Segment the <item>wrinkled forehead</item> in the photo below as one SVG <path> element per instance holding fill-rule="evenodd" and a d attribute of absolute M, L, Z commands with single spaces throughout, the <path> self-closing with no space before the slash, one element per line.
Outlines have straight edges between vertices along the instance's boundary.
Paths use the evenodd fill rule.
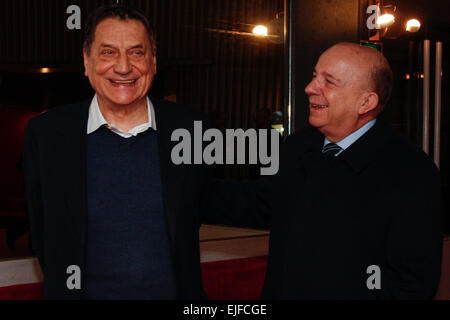
<path fill-rule="evenodd" d="M 149 41 L 147 33 L 145 27 L 139 20 L 133 19 L 106 18 L 99 23 L 96 28 L 94 40 L 103 41 L 112 41 L 123 40 L 134 41 L 139 40 L 143 42 Z"/>
<path fill-rule="evenodd" d="M 370 72 L 372 63 L 371 57 L 363 50 L 361 50 L 356 46 L 336 45 L 326 50 L 319 58 L 316 67 L 316 72 L 323 72 L 331 74 L 344 82 L 369 80 Z"/>

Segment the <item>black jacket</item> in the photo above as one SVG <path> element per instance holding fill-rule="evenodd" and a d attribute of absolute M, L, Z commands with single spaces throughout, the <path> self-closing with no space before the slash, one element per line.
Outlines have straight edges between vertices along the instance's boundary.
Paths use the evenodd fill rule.
<path fill-rule="evenodd" d="M 442 246 L 440 177 L 437 168 L 423 152 L 404 140 L 379 119 L 373 127 L 336 158 L 329 158 L 321 153 L 324 137 L 316 129 L 312 128 L 294 134 L 287 139 L 281 156 L 279 174 L 254 182 L 236 182 L 216 181 L 211 188 L 211 199 L 207 216 L 208 222 L 247 226 L 270 227 L 269 257 L 262 297 L 268 299 L 432 299 L 437 290 L 440 277 Z M 381 289 L 368 290 L 367 281 L 373 273 L 369 266 L 379 266 L 381 273 Z"/>
<path fill-rule="evenodd" d="M 66 284 L 67 276 L 66 270 L 69 265 L 80 266 L 82 280 L 85 261 L 87 222 L 86 176 L 86 155 L 88 110 L 91 100 L 55 108 L 30 120 L 26 126 L 24 145 L 24 159 L 23 163 L 28 207 L 30 218 L 32 243 L 44 274 L 44 298 L 57 299 L 78 299 L 82 297 L 83 284 L 80 290 L 68 290 Z M 171 160 L 171 149 L 177 142 L 171 142 L 171 133 L 178 128 L 186 128 L 193 134 L 194 120 L 205 120 L 200 116 L 185 107 L 162 100 L 151 99 L 155 109 L 161 174 L 164 211 L 169 238 L 177 288 L 177 298 L 182 299 L 200 299 L 205 297 L 202 289 L 198 232 L 200 224 L 199 215 L 207 173 L 202 165 L 174 165 Z"/>

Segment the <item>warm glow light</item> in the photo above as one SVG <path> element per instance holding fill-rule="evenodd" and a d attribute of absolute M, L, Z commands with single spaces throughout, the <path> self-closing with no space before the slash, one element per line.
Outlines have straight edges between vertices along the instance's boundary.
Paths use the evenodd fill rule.
<path fill-rule="evenodd" d="M 395 20 L 395 19 L 394 15 L 390 14 L 382 14 L 377 20 L 377 24 L 381 25 L 383 27 L 387 27 L 391 25 Z"/>
<path fill-rule="evenodd" d="M 267 27 L 266 27 L 262 25 L 257 25 L 259 26 L 254 27 L 252 33 L 258 36 L 266 36 L 268 35 L 267 31 L 268 33 Z"/>
<path fill-rule="evenodd" d="M 416 19 L 412 19 L 407 22 L 406 30 L 409 32 L 416 32 L 420 29 L 421 25 L 419 21 Z"/>
<path fill-rule="evenodd" d="M 410 75 L 408 74 L 406 74 L 405 77 L 405 79 L 410 79 Z"/>
<path fill-rule="evenodd" d="M 50 69 L 48 68 L 41 68 L 40 71 L 42 73 L 49 73 L 50 71 Z"/>
<path fill-rule="evenodd" d="M 420 74 L 420 78 L 423 79 L 424 78 L 424 74 Z"/>

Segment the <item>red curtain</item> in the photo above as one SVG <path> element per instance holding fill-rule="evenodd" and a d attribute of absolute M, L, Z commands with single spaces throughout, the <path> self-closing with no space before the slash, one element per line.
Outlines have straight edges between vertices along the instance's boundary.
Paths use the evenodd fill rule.
<path fill-rule="evenodd" d="M 262 257 L 254 257 L 213 262 L 201 263 L 204 290 L 210 299 L 215 300 L 255 300 L 259 299 L 265 275 L 267 260 L 267 256 Z"/>

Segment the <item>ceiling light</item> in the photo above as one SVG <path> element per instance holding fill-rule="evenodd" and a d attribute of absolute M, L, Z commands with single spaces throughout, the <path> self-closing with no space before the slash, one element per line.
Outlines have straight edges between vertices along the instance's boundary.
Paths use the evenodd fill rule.
<path fill-rule="evenodd" d="M 252 31 L 253 33 L 254 34 L 258 36 L 267 36 L 268 34 L 268 32 L 267 27 L 266 27 L 262 25 L 256 25 L 258 26 L 254 27 Z"/>
<path fill-rule="evenodd" d="M 377 20 L 377 24 L 384 28 L 388 27 L 394 23 L 395 19 L 394 15 L 392 14 L 382 14 Z"/>
<path fill-rule="evenodd" d="M 416 19 L 410 19 L 407 23 L 406 30 L 409 32 L 416 32 L 420 29 L 421 25 L 419 21 Z"/>

